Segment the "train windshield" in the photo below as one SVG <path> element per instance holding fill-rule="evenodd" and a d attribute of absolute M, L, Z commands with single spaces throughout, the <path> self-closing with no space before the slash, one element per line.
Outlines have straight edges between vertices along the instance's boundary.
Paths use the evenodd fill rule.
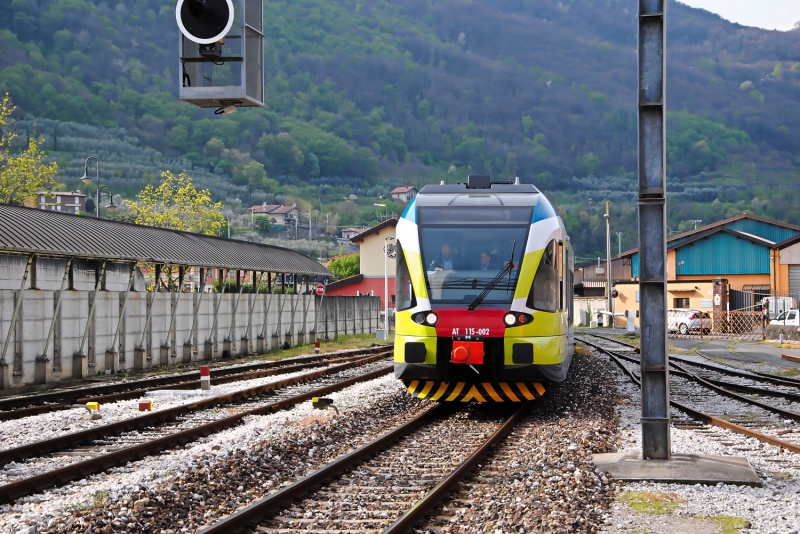
<path fill-rule="evenodd" d="M 532 214 L 532 207 L 499 206 L 485 207 L 446 206 L 442 207 L 419 207 L 420 240 L 429 296 L 432 304 L 440 304 L 469 306 L 482 292 L 508 261 L 513 261 L 515 266 L 508 274 L 488 292 L 480 305 L 507 304 L 512 301 L 525 248 Z"/>

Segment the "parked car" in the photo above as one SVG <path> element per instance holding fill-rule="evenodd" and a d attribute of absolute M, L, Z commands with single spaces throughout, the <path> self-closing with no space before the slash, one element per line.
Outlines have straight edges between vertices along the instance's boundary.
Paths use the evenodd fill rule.
<path fill-rule="evenodd" d="M 771 320 L 769 324 L 774 325 L 783 325 L 800 326 L 800 311 L 796 309 L 791 309 L 782 313 L 775 319 Z"/>
<path fill-rule="evenodd" d="M 685 308 L 674 308 L 668 309 L 667 322 L 668 332 L 672 333 L 677 332 L 683 335 L 691 333 L 706 333 L 710 332 L 712 324 L 711 318 L 709 314 L 700 310 Z"/>

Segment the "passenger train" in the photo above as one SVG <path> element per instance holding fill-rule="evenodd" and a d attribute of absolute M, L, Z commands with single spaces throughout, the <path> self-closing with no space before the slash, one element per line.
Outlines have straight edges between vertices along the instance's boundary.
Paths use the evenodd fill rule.
<path fill-rule="evenodd" d="M 461 402 L 519 402 L 542 397 L 548 383 L 564 381 L 573 355 L 573 296 L 574 254 L 563 222 L 549 200 L 531 184 L 494 181 L 485 175 L 470 175 L 466 184 L 426 185 L 407 207 L 396 227 L 396 327 L 394 360 L 395 374 L 413 396 L 436 401 Z"/>

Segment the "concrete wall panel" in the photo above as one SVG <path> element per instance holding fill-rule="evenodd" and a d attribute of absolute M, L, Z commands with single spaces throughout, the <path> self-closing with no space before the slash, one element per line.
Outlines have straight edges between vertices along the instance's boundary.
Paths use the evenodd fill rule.
<path fill-rule="evenodd" d="M 152 366 L 171 364 L 184 359 L 184 343 L 188 342 L 196 306 L 198 311 L 196 328 L 191 342 L 195 360 L 206 358 L 205 341 L 214 339 L 210 358 L 220 359 L 226 349 L 233 355 L 257 351 L 259 335 L 265 335 L 260 344 L 265 351 L 287 343 L 293 344 L 314 342 L 317 327 L 321 339 L 354 332 L 374 332 L 377 325 L 377 298 L 353 297 L 327 297 L 323 299 L 312 295 L 244 294 L 236 307 L 237 294 L 180 294 L 173 333 L 167 338 L 176 293 L 129 292 L 116 347 L 113 343 L 126 293 L 122 291 L 99 291 L 93 321 L 89 324 L 89 312 L 94 293 L 92 284 L 88 290 L 64 290 L 60 314 L 55 318 L 53 335 L 47 350 L 48 362 L 37 361 L 42 354 L 54 314 L 58 291 L 30 289 L 23 291 L 19 320 L 11 333 L 9 349 L 6 357 L 9 373 L 18 370 L 11 384 L 17 386 L 42 380 L 51 381 L 75 376 L 76 372 L 91 375 L 134 368 L 135 349 L 143 342 Z M 0 349 L 8 333 L 13 312 L 16 291 L 0 288 Z M 88 323 L 89 327 L 84 349 L 85 361 L 74 357 L 79 350 Z M 211 333 L 217 302 L 219 306 L 215 333 Z M 54 263 L 41 268 L 56 270 L 66 266 Z M 152 317 L 147 327 L 148 302 L 152 302 Z M 90 265 L 83 273 L 87 279 L 94 278 Z M 316 308 L 321 305 L 318 326 Z M 247 329 L 252 308 L 252 324 Z M 117 361 L 113 357 L 113 353 L 105 351 L 117 351 Z M 224 342 L 231 333 L 230 343 Z M 161 347 L 170 344 L 169 351 Z"/>

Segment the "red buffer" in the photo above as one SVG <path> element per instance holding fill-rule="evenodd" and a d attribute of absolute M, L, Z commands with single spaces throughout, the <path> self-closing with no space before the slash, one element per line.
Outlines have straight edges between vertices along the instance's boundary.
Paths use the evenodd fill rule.
<path fill-rule="evenodd" d="M 477 341 L 453 341 L 452 359 L 452 363 L 459 364 L 483 364 L 484 360 L 484 346 L 483 342 Z"/>

